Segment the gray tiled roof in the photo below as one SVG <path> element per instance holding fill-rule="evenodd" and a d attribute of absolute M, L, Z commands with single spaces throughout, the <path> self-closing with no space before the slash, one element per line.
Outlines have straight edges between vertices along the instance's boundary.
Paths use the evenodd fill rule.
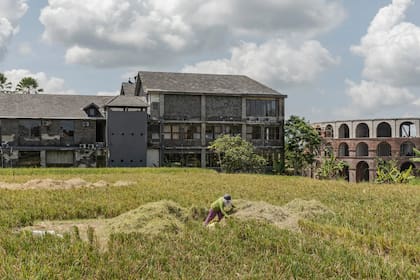
<path fill-rule="evenodd" d="M 135 94 L 135 85 L 134 83 L 124 82 L 123 84 L 122 82 L 121 95 L 130 96 L 134 96 Z"/>
<path fill-rule="evenodd" d="M 195 93 L 233 94 L 267 95 L 281 95 L 280 93 L 246 76 L 238 75 L 199 74 L 187 73 L 154 72 L 153 72 L 141 71 L 138 74 L 144 90 L 147 91 L 157 91 Z"/>
<path fill-rule="evenodd" d="M 148 105 L 145 97 L 133 96 L 124 96 L 120 95 L 115 97 L 106 103 L 105 106 L 110 107 L 148 107 Z"/>
<path fill-rule="evenodd" d="M 0 94 L 0 118 L 50 118 L 85 119 L 89 118 L 83 108 L 92 103 L 96 104 L 101 110 L 105 104 L 111 100 L 115 96 L 99 96 L 77 95 L 63 95 L 41 94 Z"/>

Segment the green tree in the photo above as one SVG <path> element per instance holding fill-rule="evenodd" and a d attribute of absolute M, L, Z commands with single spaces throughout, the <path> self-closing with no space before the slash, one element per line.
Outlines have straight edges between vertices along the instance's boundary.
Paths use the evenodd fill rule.
<path fill-rule="evenodd" d="M 285 152 L 286 166 L 294 169 L 294 175 L 300 175 L 305 167 L 313 163 L 317 151 L 320 149 L 321 139 L 317 131 L 306 122 L 305 119 L 297 116 L 290 116 L 285 125 Z"/>
<path fill-rule="evenodd" d="M 221 167 L 223 172 L 231 173 L 242 172 L 262 172 L 267 163 L 265 159 L 261 156 L 257 155 L 254 150 L 254 146 L 250 143 L 244 140 L 239 136 L 222 135 L 215 140 L 208 148 L 212 150 L 218 155 L 219 163 Z"/>
<path fill-rule="evenodd" d="M 317 177 L 320 179 L 337 179 L 341 176 L 344 169 L 347 165 L 347 163 L 343 161 L 339 160 L 337 160 L 336 156 L 331 152 L 328 157 L 324 157 L 322 160 L 321 166 L 317 170 Z"/>
<path fill-rule="evenodd" d="M 414 178 L 411 173 L 412 173 L 412 165 L 406 170 L 400 171 L 397 165 L 397 160 L 388 160 L 386 161 L 379 158 L 376 162 L 377 169 L 375 182 L 378 183 L 396 184 L 397 183 L 406 183 L 410 181 L 410 180 Z"/>
<path fill-rule="evenodd" d="M 16 88 L 16 89 L 18 92 L 26 94 L 37 93 L 43 92 L 43 89 L 39 87 L 37 80 L 31 77 L 25 77 L 21 79 Z"/>
<path fill-rule="evenodd" d="M 7 77 L 2 73 L 0 73 L 0 92 L 2 92 L 10 90 L 12 85 L 10 81 L 7 81 Z"/>

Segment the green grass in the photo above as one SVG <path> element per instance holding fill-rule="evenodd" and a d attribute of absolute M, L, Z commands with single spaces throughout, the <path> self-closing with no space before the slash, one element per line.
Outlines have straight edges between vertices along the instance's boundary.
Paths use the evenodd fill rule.
<path fill-rule="evenodd" d="M 35 178 L 67 179 L 79 177 L 90 182 L 104 180 L 111 183 L 121 180 L 138 182 L 134 186 L 57 190 L 0 190 L 0 279 L 137 279 L 141 278 L 160 279 L 277 279 L 282 278 L 291 279 L 420 279 L 420 185 L 402 185 L 351 184 L 334 181 L 318 181 L 305 178 L 259 175 L 238 175 L 222 174 L 207 170 L 162 168 L 152 169 L 0 169 L 0 181 L 22 183 Z M 112 236 L 107 252 L 99 249 L 94 243 L 83 242 L 73 233 L 62 239 L 52 236 L 37 238 L 25 233 L 14 234 L 15 227 L 31 225 L 37 220 L 65 220 L 103 217 L 110 218 L 136 208 L 146 203 L 166 199 L 175 201 L 184 207 L 207 207 L 217 197 L 228 192 L 235 198 L 263 201 L 280 206 L 296 198 L 318 200 L 331 209 L 335 214 L 300 221 L 301 233 L 289 232 L 264 223 L 229 220 L 228 225 L 211 232 L 202 227 L 199 221 L 188 222 L 183 233 L 176 235 L 171 234 L 152 237 L 139 234 L 116 234 Z"/>

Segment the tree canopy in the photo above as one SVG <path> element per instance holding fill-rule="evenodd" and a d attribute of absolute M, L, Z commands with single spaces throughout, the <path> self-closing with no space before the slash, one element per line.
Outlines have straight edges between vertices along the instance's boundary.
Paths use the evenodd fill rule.
<path fill-rule="evenodd" d="M 26 94 L 37 93 L 43 92 L 43 89 L 39 87 L 37 80 L 31 77 L 25 77 L 23 78 L 22 78 L 16 87 L 16 91 Z"/>
<path fill-rule="evenodd" d="M 285 154 L 286 164 L 289 168 L 293 168 L 295 176 L 302 174 L 302 169 L 308 165 L 313 163 L 316 153 L 319 149 L 321 143 L 321 139 L 317 131 L 306 122 L 304 118 L 292 115 L 285 124 Z"/>
<path fill-rule="evenodd" d="M 220 165 L 223 172 L 231 173 L 242 172 L 259 172 L 263 171 L 267 163 L 265 159 L 261 156 L 257 155 L 254 150 L 254 146 L 251 143 L 244 140 L 239 136 L 222 135 L 213 142 L 211 146 L 208 147 L 212 150 L 215 151 L 218 156 Z"/>
<path fill-rule="evenodd" d="M 8 81 L 7 77 L 2 73 L 0 73 L 0 91 L 7 91 L 11 89 L 12 85 L 10 81 Z"/>

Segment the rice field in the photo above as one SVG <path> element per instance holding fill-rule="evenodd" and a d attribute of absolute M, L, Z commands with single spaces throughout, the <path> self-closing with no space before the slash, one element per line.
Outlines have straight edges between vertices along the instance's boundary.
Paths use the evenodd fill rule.
<path fill-rule="evenodd" d="M 83 180 L 90 183 L 90 187 L 30 189 L 24 188 L 9 189 L 0 187 L 0 279 L 251 279 L 420 279 L 420 184 L 398 185 L 352 184 L 339 181 L 320 181 L 298 177 L 217 173 L 211 170 L 162 168 L 151 169 L 0 169 L 0 185 L 24 184 L 31 180 Z M 282 206 L 296 199 L 319 201 L 330 209 L 331 213 L 298 220 L 299 231 L 292 231 L 279 228 L 267 222 L 231 218 L 227 220 L 225 225 L 210 231 L 202 226 L 203 213 L 196 219 L 187 219 L 182 232 L 165 231 L 160 234 L 134 233 L 113 233 L 109 239 L 106 251 L 99 246 L 94 229 L 75 228 L 62 237 L 53 235 L 35 236 L 30 231 L 17 231 L 40 221 L 55 220 L 59 221 L 113 218 L 151 202 L 170 200 L 187 209 L 206 209 L 212 201 L 225 193 L 230 193 L 234 200 L 262 201 L 277 206 Z M 121 181 L 133 183 L 127 185 L 116 184 Z M 88 241 L 79 237 L 87 233 Z"/>

